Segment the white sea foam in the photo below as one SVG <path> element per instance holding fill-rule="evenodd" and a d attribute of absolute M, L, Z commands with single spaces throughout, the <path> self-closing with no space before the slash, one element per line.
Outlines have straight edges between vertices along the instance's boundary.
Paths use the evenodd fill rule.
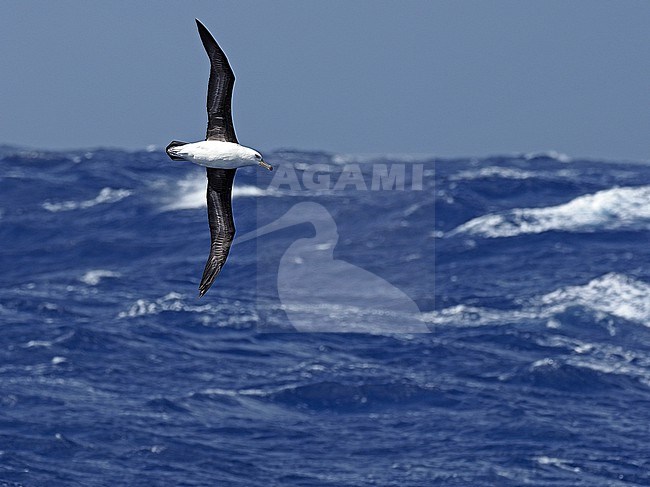
<path fill-rule="evenodd" d="M 56 344 L 64 342 L 73 336 L 75 333 L 73 330 L 56 338 L 52 340 L 31 340 L 26 343 L 23 347 L 28 348 L 37 347 L 41 347 L 48 348 Z"/>
<path fill-rule="evenodd" d="M 173 202 L 165 206 L 164 209 L 169 211 L 199 208 L 206 206 L 206 181 L 205 176 L 201 178 L 189 178 L 178 181 L 178 190 Z"/>
<path fill-rule="evenodd" d="M 196 314 L 199 320 L 206 326 L 249 326 L 258 319 L 254 313 L 243 313 L 239 303 L 221 303 L 217 305 L 211 303 L 201 304 L 190 304 L 183 295 L 175 292 L 171 292 L 154 300 L 138 299 L 125 311 L 120 312 L 117 317 L 122 319 L 134 318 L 149 315 L 156 315 L 165 312 L 183 312 Z M 190 302 L 196 302 L 196 298 L 192 298 Z"/>
<path fill-rule="evenodd" d="M 270 189 L 265 190 L 256 186 L 246 185 L 241 186 L 233 186 L 232 194 L 233 198 L 242 197 L 249 197 L 272 196 L 274 192 Z"/>
<path fill-rule="evenodd" d="M 650 186 L 641 186 L 637 187 L 617 187 L 578 197 L 562 205 L 538 208 L 518 208 L 505 212 L 485 215 L 471 220 L 450 231 L 448 235 L 464 233 L 490 238 L 509 237 L 525 234 L 535 234 L 550 231 L 587 232 L 602 229 L 636 228 L 637 227 L 650 228 L 650 207 L 647 203 L 650 199 Z"/>
<path fill-rule="evenodd" d="M 527 153 L 523 155 L 524 159 L 531 160 L 541 158 L 549 158 L 555 160 L 559 162 L 568 163 L 572 161 L 571 157 L 563 153 L 553 150 L 542 152 Z"/>
<path fill-rule="evenodd" d="M 560 469 L 576 473 L 582 472 L 580 468 L 572 465 L 571 461 L 552 457 L 543 456 L 535 457 L 535 461 L 540 465 L 548 466 L 552 466 Z"/>
<path fill-rule="evenodd" d="M 173 201 L 164 206 L 164 210 L 169 211 L 202 208 L 206 206 L 206 178 L 203 176 L 199 178 L 193 177 L 178 181 L 178 189 Z M 256 186 L 248 185 L 233 185 L 232 198 L 247 197 L 275 196 L 276 192 L 271 188 L 265 190 Z"/>
<path fill-rule="evenodd" d="M 635 280 L 628 276 L 616 273 L 610 273 L 597 278 L 582 286 L 573 286 L 562 288 L 540 297 L 541 304 L 546 307 L 547 311 L 555 313 L 574 305 L 584 306 L 596 311 L 602 312 L 628 320 L 637 322 L 650 326 L 650 284 L 641 281 Z"/>
<path fill-rule="evenodd" d="M 132 191 L 124 189 L 116 189 L 105 187 L 100 192 L 95 198 L 83 201 L 69 201 L 54 203 L 47 201 L 42 204 L 43 208 L 51 212 L 68 211 L 80 209 L 86 209 L 100 204 L 113 203 L 121 200 L 131 195 Z"/>
<path fill-rule="evenodd" d="M 107 270 L 98 269 L 94 270 L 91 270 L 85 273 L 80 279 L 83 283 L 93 286 L 98 285 L 102 278 L 109 277 L 120 277 L 119 273 Z"/>
<path fill-rule="evenodd" d="M 438 311 L 427 312 L 422 314 L 422 321 L 436 325 L 459 325 L 467 327 L 480 326 L 491 326 L 517 323 L 527 320 L 538 318 L 540 313 L 536 310 L 500 310 L 470 306 L 462 305 L 458 305 Z"/>
<path fill-rule="evenodd" d="M 535 172 L 514 168 L 510 168 L 495 166 L 489 166 L 478 169 L 461 171 L 449 178 L 452 180 L 470 180 L 492 178 L 497 178 L 519 180 L 523 180 L 535 177 L 537 175 Z"/>
<path fill-rule="evenodd" d="M 556 315 L 574 306 L 579 306 L 595 312 L 624 319 L 650 327 L 650 284 L 619 273 L 609 273 L 594 279 L 583 285 L 563 287 L 544 295 L 532 298 L 521 309 L 503 310 L 460 305 L 422 314 L 422 321 L 436 325 L 475 326 L 489 326 L 519 323 L 535 319 L 554 320 Z M 556 328 L 561 325 L 554 321 L 548 327 Z"/>
<path fill-rule="evenodd" d="M 612 344 L 607 341 L 587 342 L 561 335 L 550 335 L 536 340 L 538 344 L 544 347 L 550 346 L 566 352 L 562 355 L 554 354 L 555 359 L 548 357 L 531 363 L 530 369 L 548 368 L 555 369 L 560 368 L 564 364 L 583 369 L 587 369 L 602 374 L 624 376 L 633 378 L 650 387 L 650 358 L 647 354 Z"/>
<path fill-rule="evenodd" d="M 174 292 L 172 292 L 154 301 L 139 299 L 130 307 L 128 311 L 118 313 L 118 318 L 137 317 L 147 315 L 154 315 L 166 311 L 194 311 L 198 312 L 209 311 L 213 307 L 209 304 L 198 306 L 187 305 L 183 300 L 183 296 Z"/>

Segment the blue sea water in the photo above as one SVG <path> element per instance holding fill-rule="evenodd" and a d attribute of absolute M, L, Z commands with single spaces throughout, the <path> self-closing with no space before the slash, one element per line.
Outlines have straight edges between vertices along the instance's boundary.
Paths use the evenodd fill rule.
<path fill-rule="evenodd" d="M 197 299 L 197 288 L 209 246 L 202 168 L 170 161 L 160 150 L 132 152 L 117 150 L 51 152 L 2 147 L 0 157 L 0 486 L 215 486 L 524 486 L 650 486 L 650 165 L 575 159 L 553 153 L 467 159 L 344 156 L 317 152 L 279 151 L 266 155 L 277 171 L 239 170 L 233 204 L 239 235 L 251 232 L 305 202 L 324 208 L 335 224 L 339 240 L 330 245 L 335 260 L 366 271 L 404 293 L 420 310 L 407 316 L 368 309 L 374 289 L 352 269 L 340 281 L 359 290 L 356 307 L 321 299 L 319 306 L 309 306 L 316 327 L 309 332 L 298 328 L 280 286 L 281 261 L 297 241 L 307 242 L 320 232 L 309 220 L 234 246 L 229 260 L 207 296 Z M 404 187 L 372 188 L 373 170 L 404 168 Z M 332 183 L 309 187 L 302 178 L 315 163 Z M 372 318 L 395 326 L 362 333 L 349 325 Z M 417 323 L 426 332 L 405 332 L 404 323 Z"/>

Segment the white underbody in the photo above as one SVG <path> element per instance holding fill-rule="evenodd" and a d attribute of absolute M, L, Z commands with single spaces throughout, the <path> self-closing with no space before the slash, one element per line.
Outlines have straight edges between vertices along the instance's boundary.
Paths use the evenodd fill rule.
<path fill-rule="evenodd" d="M 170 148 L 169 152 L 190 162 L 207 167 L 214 168 L 231 169 L 246 166 L 259 165 L 259 160 L 254 156 L 258 153 L 252 149 L 235 143 L 207 140 Z"/>

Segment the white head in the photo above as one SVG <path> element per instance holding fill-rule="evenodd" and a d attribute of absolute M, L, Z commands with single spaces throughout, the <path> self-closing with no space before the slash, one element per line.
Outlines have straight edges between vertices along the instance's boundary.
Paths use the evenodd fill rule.
<path fill-rule="evenodd" d="M 262 155 L 258 152 L 253 149 L 245 147 L 246 158 L 250 160 L 252 165 L 258 165 L 272 172 L 273 167 L 264 161 Z"/>

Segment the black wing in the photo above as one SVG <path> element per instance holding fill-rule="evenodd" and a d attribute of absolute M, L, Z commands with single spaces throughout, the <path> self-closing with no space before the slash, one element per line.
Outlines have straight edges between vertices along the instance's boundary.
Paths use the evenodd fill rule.
<path fill-rule="evenodd" d="M 211 238 L 210 254 L 205 267 L 199 288 L 199 296 L 203 296 L 208 290 L 219 273 L 227 258 L 235 233 L 235 229 L 232 212 L 231 195 L 235 169 L 221 169 L 207 168 L 208 185 L 207 190 L 207 207 Z"/>
<path fill-rule="evenodd" d="M 231 112 L 232 93 L 235 80 L 234 74 L 224 53 L 208 30 L 197 18 L 196 20 L 200 37 L 211 63 L 207 100 L 208 124 L 206 136 L 206 140 L 214 140 L 238 143 L 235 132 Z"/>

